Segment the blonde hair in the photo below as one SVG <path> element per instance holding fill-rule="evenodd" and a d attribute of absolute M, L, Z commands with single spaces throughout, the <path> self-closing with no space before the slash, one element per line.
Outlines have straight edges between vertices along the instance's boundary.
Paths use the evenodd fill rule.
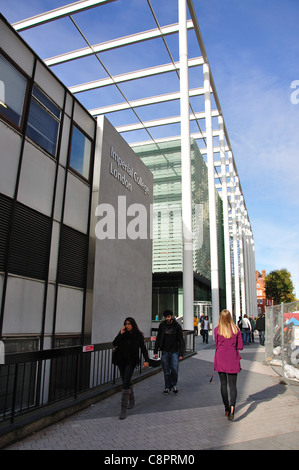
<path fill-rule="evenodd" d="M 232 334 L 236 334 L 238 332 L 239 328 L 234 324 L 232 316 L 229 310 L 225 309 L 220 312 L 220 315 L 218 323 L 218 334 L 226 338 L 231 338 Z"/>

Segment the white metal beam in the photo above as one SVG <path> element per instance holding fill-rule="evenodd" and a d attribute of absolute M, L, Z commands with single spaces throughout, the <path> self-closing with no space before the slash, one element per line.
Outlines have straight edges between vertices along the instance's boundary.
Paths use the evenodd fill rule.
<path fill-rule="evenodd" d="M 140 107 L 154 104 L 172 101 L 180 99 L 180 94 L 181 93 L 177 92 L 161 95 L 149 97 L 137 100 L 133 100 L 129 102 L 125 102 L 108 106 L 93 109 L 88 111 L 94 116 L 102 114 L 107 114 L 112 112 L 121 111 L 127 109 Z M 189 97 L 199 96 L 204 93 L 204 88 L 197 88 L 189 90 Z"/>
<path fill-rule="evenodd" d="M 181 170 L 182 192 L 182 223 L 183 245 L 183 309 L 184 329 L 193 330 L 194 304 L 194 288 L 193 265 L 193 242 L 192 219 L 192 182 L 190 132 L 189 93 L 188 62 L 187 26 L 187 9 L 186 0 L 178 0 L 179 14 L 179 22 L 180 26 L 179 37 L 180 75 L 180 111 L 181 133 Z M 204 117 L 206 113 L 200 113 Z"/>
<path fill-rule="evenodd" d="M 81 0 L 43 13 L 21 21 L 12 24 L 16 31 L 22 31 L 42 24 L 56 20 L 63 17 L 95 7 L 101 4 L 109 3 L 117 0 Z"/>
<path fill-rule="evenodd" d="M 69 90 L 74 94 L 82 92 L 115 84 L 156 75 L 170 72 L 174 71 L 179 70 L 179 64 L 177 62 L 173 64 L 171 63 L 149 68 L 131 72 L 128 73 L 93 81 L 86 83 L 69 87 Z M 196 58 L 190 59 L 188 63 L 189 67 L 193 67 L 203 65 L 203 60 L 201 56 Z"/>
<path fill-rule="evenodd" d="M 72 51 L 43 60 L 47 64 L 45 65 L 51 66 L 63 63 L 80 58 L 85 57 L 90 55 L 107 51 L 152 39 L 158 38 L 162 36 L 173 34 L 178 32 L 178 24 L 174 24 L 170 25 L 164 26 L 159 29 L 154 29 L 119 38 L 109 41 Z M 190 19 L 188 22 L 188 29 L 193 29 L 193 24 Z"/>
<path fill-rule="evenodd" d="M 163 138 L 155 139 L 155 143 L 157 144 L 172 141 L 180 140 L 180 135 L 175 135 L 177 136 L 170 136 Z M 206 139 L 207 135 L 206 132 L 194 132 L 190 134 L 190 137 L 194 139 L 195 140 Z M 148 144 L 153 142 L 149 140 L 145 141 L 141 141 L 128 144 L 132 147 Z M 219 135 L 219 131 L 218 130 L 214 130 L 213 132 L 213 136 L 217 136 Z M 199 152 L 204 153 L 201 148 Z"/>
<path fill-rule="evenodd" d="M 212 317 L 213 329 L 217 326 L 220 310 L 219 287 L 218 245 L 217 230 L 216 207 L 215 186 L 214 175 L 215 169 L 214 164 L 213 141 L 213 131 L 211 105 L 211 96 L 210 89 L 211 85 L 210 76 L 210 68 L 206 62 L 203 67 L 205 94 L 206 134 L 207 132 L 207 155 L 208 177 L 209 210 L 210 234 L 210 248 L 211 270 Z"/>
<path fill-rule="evenodd" d="M 174 117 L 163 118 L 155 120 L 143 122 L 144 123 L 136 123 L 122 126 L 116 127 L 116 130 L 121 133 L 125 132 L 129 132 L 142 129 L 145 127 L 147 128 L 173 124 L 180 123 L 181 121 L 181 117 L 179 116 L 172 116 Z M 205 118 L 205 114 L 206 113 L 202 112 L 200 113 L 190 114 L 190 120 L 203 119 Z"/>
<path fill-rule="evenodd" d="M 220 147 L 214 147 L 213 152 L 214 150 L 214 154 L 220 153 Z M 207 152 L 207 148 L 203 148 L 199 150 L 202 154 L 206 154 Z M 217 166 L 221 166 L 221 162 L 219 161 L 214 161 L 214 165 Z M 216 115 L 216 110 L 213 110 L 212 112 L 215 117 Z M 229 147 L 227 146 L 225 146 L 225 151 L 228 151 L 229 149 Z M 215 129 L 213 132 L 213 135 L 215 135 Z"/>

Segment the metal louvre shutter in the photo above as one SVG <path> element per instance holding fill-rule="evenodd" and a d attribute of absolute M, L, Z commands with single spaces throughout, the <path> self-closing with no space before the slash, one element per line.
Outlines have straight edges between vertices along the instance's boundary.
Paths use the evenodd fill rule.
<path fill-rule="evenodd" d="M 49 241 L 51 225 L 51 219 L 48 217 L 18 202 L 16 204 L 13 228 L 11 236 L 11 249 L 8 264 L 8 271 L 11 273 L 38 279 L 45 280 L 47 275 L 48 268 Z"/>
<path fill-rule="evenodd" d="M 9 226 L 11 213 L 12 203 L 12 199 L 6 196 L 0 194 L 0 271 L 5 271 L 5 259 L 9 237 Z"/>
<path fill-rule="evenodd" d="M 72 228 L 62 224 L 61 231 L 61 238 L 59 255 L 57 280 L 59 284 L 64 284 L 83 288 L 85 285 L 85 277 L 87 258 L 87 254 L 88 236 Z"/>

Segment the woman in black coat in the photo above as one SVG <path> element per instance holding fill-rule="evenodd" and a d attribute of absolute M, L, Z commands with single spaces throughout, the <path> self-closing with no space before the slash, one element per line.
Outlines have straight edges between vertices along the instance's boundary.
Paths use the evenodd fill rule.
<path fill-rule="evenodd" d="M 117 364 L 119 368 L 123 383 L 123 387 L 121 403 L 121 410 L 120 419 L 124 419 L 126 416 L 126 409 L 134 407 L 134 396 L 133 387 L 131 380 L 135 367 L 140 363 L 140 348 L 145 360 L 144 367 L 148 367 L 149 363 L 149 357 L 144 342 L 144 335 L 139 329 L 136 322 L 131 316 L 125 319 L 124 324 L 119 333 L 115 338 L 112 345 L 117 348 Z"/>

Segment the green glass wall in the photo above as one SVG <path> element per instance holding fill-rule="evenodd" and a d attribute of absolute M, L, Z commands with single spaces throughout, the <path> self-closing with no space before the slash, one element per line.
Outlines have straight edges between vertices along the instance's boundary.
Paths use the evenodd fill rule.
<path fill-rule="evenodd" d="M 183 278 L 182 274 L 183 266 L 182 227 L 181 211 L 182 201 L 181 172 L 181 152 L 180 141 L 170 141 L 158 144 L 150 144 L 134 147 L 135 152 L 152 172 L 154 176 L 154 204 L 153 227 L 153 319 L 161 318 L 164 309 L 172 308 L 179 317 L 182 313 Z M 208 170 L 195 141 L 191 139 L 192 185 L 193 237 L 194 247 L 193 258 L 194 280 L 194 301 L 211 301 L 210 240 L 208 190 Z M 218 253 L 219 265 L 220 305 L 225 305 L 224 248 L 222 202 L 217 193 Z"/>

